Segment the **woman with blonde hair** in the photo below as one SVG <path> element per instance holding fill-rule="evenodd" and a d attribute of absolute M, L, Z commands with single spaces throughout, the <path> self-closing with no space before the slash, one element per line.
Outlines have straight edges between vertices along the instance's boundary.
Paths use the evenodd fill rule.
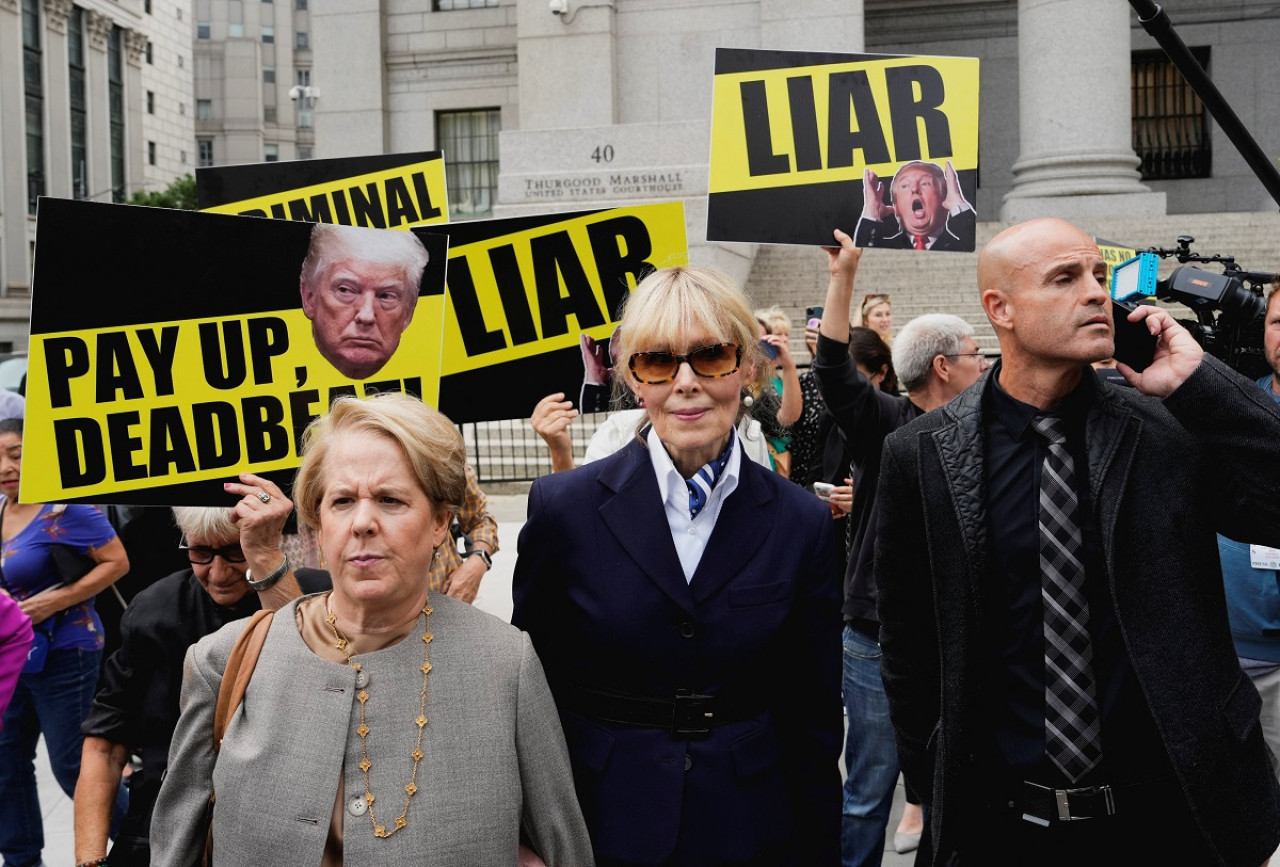
<path fill-rule="evenodd" d="M 542 477 L 533 485 L 516 568 L 513 623 L 528 630 L 543 660 L 566 733 L 579 795 L 599 865 L 833 865 L 839 863 L 840 782 L 837 766 L 841 738 L 839 589 L 829 511 L 813 496 L 744 457 L 735 429 L 749 384 L 770 365 L 760 348 L 753 311 L 743 292 L 718 273 L 693 267 L 652 272 L 635 289 L 623 314 L 621 360 L 628 386 L 646 411 L 648 422 L 618 453 L 572 471 Z"/>
<path fill-rule="evenodd" d="M 887 346 L 892 346 L 892 306 L 888 295 L 883 293 L 868 293 L 864 298 L 861 304 L 855 309 L 850 325 L 854 327 L 864 327 L 869 328 L 877 333 Z"/>

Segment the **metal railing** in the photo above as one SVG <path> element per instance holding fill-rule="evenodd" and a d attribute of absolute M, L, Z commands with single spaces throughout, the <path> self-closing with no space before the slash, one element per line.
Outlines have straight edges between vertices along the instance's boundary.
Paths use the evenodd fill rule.
<path fill-rule="evenodd" d="M 527 418 L 458 425 L 466 443 L 468 459 L 474 468 L 481 483 L 528 482 L 551 472 L 550 455 L 547 446 L 533 430 Z M 606 417 L 606 413 L 580 415 L 570 426 L 575 462 L 581 458 L 593 433 Z"/>

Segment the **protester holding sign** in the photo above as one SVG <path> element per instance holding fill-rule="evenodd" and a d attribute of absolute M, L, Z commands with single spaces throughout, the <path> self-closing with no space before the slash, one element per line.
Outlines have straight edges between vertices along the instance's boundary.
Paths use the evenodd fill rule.
<path fill-rule="evenodd" d="M 23 420 L 9 419 L 0 422 L 0 525 L 3 537 L 0 586 L 16 599 L 33 624 L 37 635 L 0 732 L 0 854 L 6 864 L 39 864 L 44 836 L 34 768 L 37 741 L 43 734 L 55 780 L 70 798 L 74 792 L 80 767 L 82 738 L 79 729 L 92 701 L 97 682 L 103 639 L 92 599 L 129 569 L 125 550 L 107 520 L 96 507 L 84 505 L 45 505 L 16 502 L 21 477 Z M 119 789 L 116 812 L 122 814 L 128 797 L 123 788 Z"/>
<path fill-rule="evenodd" d="M 622 318 L 620 364 L 650 423 L 615 454 L 573 471 L 541 477 L 533 485 L 513 583 L 513 624 L 528 630 L 545 665 L 573 758 L 578 790 L 599 865 L 717 864 L 832 865 L 839 861 L 840 654 L 836 571 L 831 516 L 817 498 L 746 458 L 734 425 L 742 415 L 746 385 L 772 372 L 756 337 L 756 321 L 746 295 L 719 275 L 702 269 L 670 268 L 649 274 L 633 292 Z"/>

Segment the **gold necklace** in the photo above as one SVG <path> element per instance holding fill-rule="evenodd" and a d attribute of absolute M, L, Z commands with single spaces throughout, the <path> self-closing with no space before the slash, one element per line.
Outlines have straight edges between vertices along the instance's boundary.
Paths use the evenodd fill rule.
<path fill-rule="evenodd" d="M 429 629 L 429 619 L 433 610 L 427 603 L 421 610 L 426 617 L 422 638 L 424 645 L 423 681 L 420 698 L 419 714 L 414 721 L 418 730 L 415 748 L 411 755 L 413 759 L 413 767 L 409 783 L 403 788 L 407 794 L 404 809 L 400 816 L 395 819 L 394 827 L 389 832 L 386 827 L 377 823 L 374 812 L 375 797 L 370 786 L 370 771 L 372 764 L 368 754 L 367 740 L 370 730 L 366 723 L 365 707 L 369 699 L 367 685 L 361 688 L 356 697 L 360 703 L 360 724 L 357 730 L 362 742 L 362 760 L 359 765 L 364 775 L 365 797 L 368 807 L 368 811 L 375 838 L 388 838 L 407 825 L 407 813 L 412 797 L 417 793 L 416 776 L 423 753 L 421 748 L 424 728 L 427 722 L 425 711 L 427 688 L 427 678 L 432 668 L 429 659 L 429 649 L 433 636 Z M 335 636 L 335 647 L 344 655 L 346 662 L 358 672 L 362 671 L 362 665 L 352 661 L 349 649 L 350 642 L 337 626 L 335 614 L 328 608 L 331 594 L 326 599 L 326 621 Z"/>

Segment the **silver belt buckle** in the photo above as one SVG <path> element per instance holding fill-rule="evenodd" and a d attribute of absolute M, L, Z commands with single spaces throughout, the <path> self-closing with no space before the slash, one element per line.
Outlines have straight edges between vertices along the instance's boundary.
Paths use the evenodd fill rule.
<path fill-rule="evenodd" d="M 1108 784 L 1100 787 L 1095 786 L 1069 789 L 1054 789 L 1054 795 L 1058 810 L 1057 818 L 1061 821 L 1074 821 L 1091 818 L 1087 816 L 1073 816 L 1070 809 L 1070 796 L 1075 795 L 1089 795 L 1101 793 L 1103 797 L 1105 809 L 1105 815 L 1114 815 L 1116 811 L 1112 789 Z"/>

